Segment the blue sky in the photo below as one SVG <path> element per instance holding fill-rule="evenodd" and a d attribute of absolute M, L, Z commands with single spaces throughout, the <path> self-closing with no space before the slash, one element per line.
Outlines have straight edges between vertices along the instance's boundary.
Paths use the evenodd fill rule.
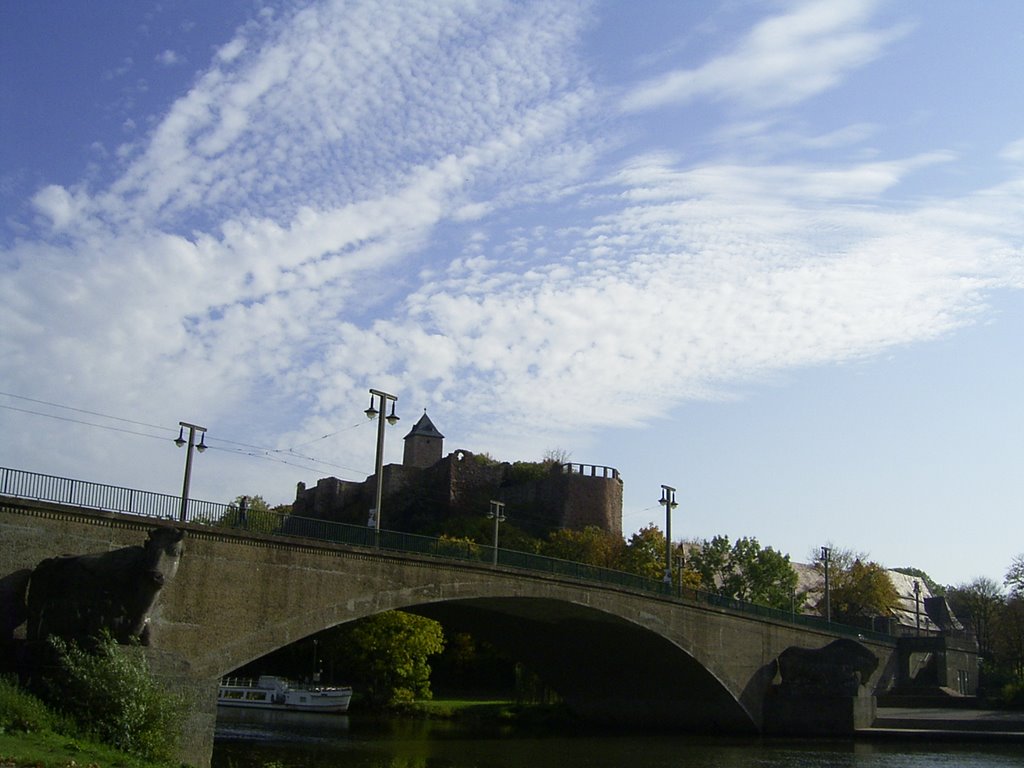
<path fill-rule="evenodd" d="M 219 501 L 257 492 L 273 503 L 292 500 L 296 483 L 331 475 L 357 480 L 372 472 L 375 429 L 363 416 L 370 386 L 396 393 L 401 423 L 387 432 L 386 461 L 401 461 L 401 439 L 426 407 L 447 444 L 507 460 L 534 460 L 559 449 L 575 461 L 616 466 L 624 476 L 624 532 L 664 519 L 657 501 L 662 482 L 678 487 L 675 537 L 752 536 L 803 561 L 825 542 L 862 551 L 889 567 L 918 566 L 944 584 L 1002 575 L 1024 544 L 1024 101 L 1017 96 L 1024 62 L 1024 5 L 1006 0 L 968 11 L 956 2 L 439 2 L 226 2 L 4 3 L 0 15 L 0 415 L 2 465 L 172 493 L 179 491 L 184 454 L 171 443 L 179 419 L 206 425 L 211 448 L 194 463 L 192 495 Z"/>

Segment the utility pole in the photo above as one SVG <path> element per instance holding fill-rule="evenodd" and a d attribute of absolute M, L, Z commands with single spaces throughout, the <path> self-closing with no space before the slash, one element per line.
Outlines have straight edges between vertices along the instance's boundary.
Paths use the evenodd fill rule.
<path fill-rule="evenodd" d="M 831 607 L 830 584 L 830 570 L 829 572 L 831 548 L 826 547 L 821 547 L 821 554 L 824 567 L 824 585 L 826 608 L 826 616 L 827 622 L 831 623 Z"/>
<path fill-rule="evenodd" d="M 499 524 L 506 519 L 504 513 L 505 503 L 491 499 L 490 504 L 490 510 L 487 517 L 494 520 L 493 545 L 493 565 L 497 567 L 498 561 L 498 546 Z"/>
<path fill-rule="evenodd" d="M 666 541 L 665 558 L 664 583 L 668 585 L 672 584 L 672 560 L 671 551 L 672 547 L 671 536 L 671 513 L 678 505 L 675 500 L 675 495 L 676 489 L 670 486 L 662 485 L 662 494 L 659 503 L 665 507 L 666 511 L 666 529 L 665 533 Z"/>

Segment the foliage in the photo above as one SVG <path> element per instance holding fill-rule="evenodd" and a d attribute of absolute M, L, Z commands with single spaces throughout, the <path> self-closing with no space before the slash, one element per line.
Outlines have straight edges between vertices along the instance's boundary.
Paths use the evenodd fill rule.
<path fill-rule="evenodd" d="M 481 545 L 476 542 L 472 539 L 467 537 L 457 537 L 446 535 L 442 535 L 437 539 L 436 550 L 437 554 L 443 556 L 464 558 L 471 559 L 480 559 Z"/>
<path fill-rule="evenodd" d="M 951 587 L 947 590 L 946 597 L 955 615 L 973 630 L 979 645 L 979 651 L 983 657 L 991 658 L 994 650 L 994 635 L 998 618 L 1004 603 L 1004 597 L 1000 585 L 991 578 L 979 577 L 969 583 Z"/>
<path fill-rule="evenodd" d="M 540 481 L 549 476 L 551 472 L 552 463 L 548 462 L 521 462 L 517 461 L 512 464 L 509 473 L 509 483 L 515 485 Z"/>
<path fill-rule="evenodd" d="M 257 533 L 275 533 L 280 530 L 284 516 L 290 513 L 291 505 L 280 505 L 272 509 L 260 494 L 251 496 L 238 496 L 231 503 L 228 510 L 221 517 L 217 524 L 222 527 L 238 528 Z"/>
<path fill-rule="evenodd" d="M 994 652 L 1005 668 L 1011 672 L 1018 680 L 1024 681 L 1024 597 L 1014 597 L 1009 598 L 1005 601 L 997 618 L 996 629 L 994 641 Z"/>
<path fill-rule="evenodd" d="M 1014 558 L 1007 572 L 1004 583 L 1009 588 L 1011 596 L 1016 597 L 1024 597 L 1024 552 Z"/>
<path fill-rule="evenodd" d="M 390 611 L 368 617 L 342 629 L 337 639 L 347 655 L 348 667 L 357 678 L 356 682 L 374 704 L 391 706 L 431 698 L 429 657 L 442 653 L 445 644 L 441 625 L 433 620 L 400 611 Z"/>
<path fill-rule="evenodd" d="M 641 528 L 630 537 L 619 559 L 618 566 L 619 570 L 635 574 L 648 579 L 659 580 L 663 578 L 665 566 L 664 562 L 666 541 L 664 533 L 653 523 L 649 523 L 646 527 Z"/>
<path fill-rule="evenodd" d="M 575 562 L 579 562 L 611 569 L 615 568 L 622 562 L 627 545 L 622 538 L 597 526 L 588 526 L 582 530 L 568 529 L 560 529 L 550 533 L 541 551 L 546 556 Z"/>
<path fill-rule="evenodd" d="M 183 706 L 181 698 L 166 692 L 151 675 L 142 648 L 120 646 L 105 632 L 89 649 L 53 636 L 47 640 L 55 653 L 56 667 L 44 675 L 44 699 L 52 706 L 72 719 L 81 730 L 118 749 L 148 759 L 161 761 L 170 759 L 176 752 Z"/>
<path fill-rule="evenodd" d="M 542 461 L 546 464 L 554 464 L 563 465 L 570 462 L 572 454 L 568 450 L 556 447 L 547 449 L 544 454 Z"/>
<path fill-rule="evenodd" d="M 1016 709 L 1024 709 L 1024 679 L 1019 679 L 1006 684 L 1001 691 L 1001 704 L 1006 707 Z"/>
<path fill-rule="evenodd" d="M 692 550 L 688 558 L 688 568 L 698 575 L 701 589 L 735 599 L 787 610 L 794 600 L 798 577 L 790 562 L 790 558 L 769 547 L 763 549 L 756 538 L 741 538 L 731 545 L 727 536 L 716 536 L 709 541 L 705 540 L 700 547 Z"/>
<path fill-rule="evenodd" d="M 0 733 L 16 732 L 23 733 L 41 732 L 68 729 L 68 724 L 52 711 L 39 699 L 18 686 L 14 680 L 0 676 Z"/>
<path fill-rule="evenodd" d="M 838 560 L 832 557 L 829 568 L 832 617 L 839 622 L 848 622 L 859 619 L 891 615 L 899 603 L 899 596 L 884 567 L 875 562 L 864 562 L 859 557 L 846 567 L 837 567 L 837 562 L 844 562 L 845 558 Z"/>

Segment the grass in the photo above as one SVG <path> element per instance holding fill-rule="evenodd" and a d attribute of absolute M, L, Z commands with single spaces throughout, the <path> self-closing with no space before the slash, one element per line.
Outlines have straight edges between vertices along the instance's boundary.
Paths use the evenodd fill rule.
<path fill-rule="evenodd" d="M 22 690 L 12 680 L 0 678 L 0 768 L 154 768 L 154 763 L 124 753 L 80 734 L 71 721 L 51 711 L 37 698 Z"/>
<path fill-rule="evenodd" d="M 101 744 L 77 737 L 71 737 L 51 731 L 43 732 L 0 732 L 0 768 L 153 768 L 153 763 L 130 756 Z"/>

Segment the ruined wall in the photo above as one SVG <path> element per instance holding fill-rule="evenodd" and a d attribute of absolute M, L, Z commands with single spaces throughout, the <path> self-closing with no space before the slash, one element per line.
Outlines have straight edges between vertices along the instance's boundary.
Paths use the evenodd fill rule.
<path fill-rule="evenodd" d="M 552 465 L 547 472 L 541 465 L 500 463 L 459 449 L 425 469 L 394 464 L 384 467 L 382 526 L 389 528 L 428 533 L 436 530 L 451 517 L 483 515 L 488 512 L 490 499 L 504 502 L 510 522 L 532 535 L 543 537 L 553 530 L 565 527 L 577 529 L 593 526 L 618 534 L 622 532 L 622 480 L 615 468 L 578 464 Z M 360 484 L 327 477 L 308 490 L 300 483 L 293 509 L 294 515 L 364 525 L 374 501 L 376 479 L 372 476 Z"/>

